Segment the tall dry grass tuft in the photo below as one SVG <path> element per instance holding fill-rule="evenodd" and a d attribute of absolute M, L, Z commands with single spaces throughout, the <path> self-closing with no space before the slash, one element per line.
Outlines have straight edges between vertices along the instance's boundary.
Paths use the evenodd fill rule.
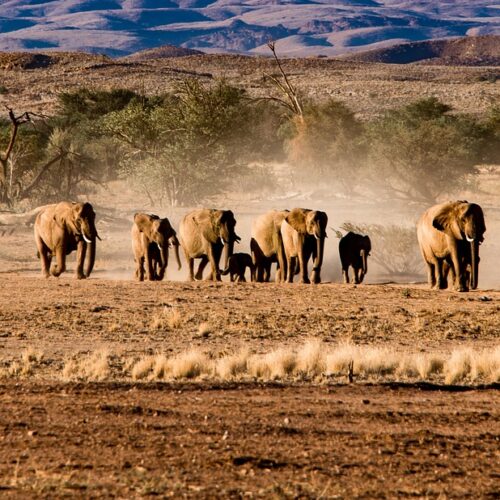
<path fill-rule="evenodd" d="M 284 349 L 279 349 L 263 355 L 253 355 L 248 361 L 248 371 L 249 375 L 255 378 L 267 380 L 273 380 L 285 378 L 292 375 L 296 367 L 296 354 L 291 351 Z"/>
<path fill-rule="evenodd" d="M 301 347 L 297 353 L 296 362 L 296 371 L 300 374 L 314 377 L 325 372 L 326 367 L 325 350 L 324 344 L 318 340 L 312 340 L 307 342 Z"/>
<path fill-rule="evenodd" d="M 202 375 L 209 375 L 212 371 L 212 362 L 208 357 L 199 351 L 195 350 L 180 354 L 169 361 L 169 373 L 172 377 L 177 379 L 182 378 L 187 378 L 189 379 L 198 377 Z"/>
<path fill-rule="evenodd" d="M 33 375 L 34 370 L 41 362 L 43 358 L 43 353 L 29 346 L 21 354 L 20 360 L 15 360 L 6 367 L 4 368 L 0 368 L 0 378 L 25 377 Z"/>
<path fill-rule="evenodd" d="M 236 354 L 220 358 L 215 365 L 215 375 L 224 380 L 235 378 L 247 372 L 248 368 L 249 352 L 245 349 Z"/>
<path fill-rule="evenodd" d="M 148 356 L 140 359 L 136 364 L 132 366 L 131 371 L 131 375 L 133 380 L 138 380 L 143 379 L 147 377 L 151 374 L 154 364 L 154 356 Z"/>
<path fill-rule="evenodd" d="M 358 348 L 350 343 L 341 344 L 332 351 L 327 353 L 325 359 L 325 367 L 327 375 L 344 375 L 348 373 L 350 363 L 355 361 L 358 357 Z"/>
<path fill-rule="evenodd" d="M 470 373 L 472 364 L 472 349 L 461 349 L 452 351 L 450 358 L 446 360 L 444 369 L 445 377 L 445 384 L 454 384 L 462 380 Z"/>
<path fill-rule="evenodd" d="M 110 354 L 106 347 L 93 353 L 87 355 L 80 359 L 70 359 L 65 364 L 62 373 L 63 380 L 76 380 L 99 381 L 105 380 L 110 374 L 109 360 Z"/>
<path fill-rule="evenodd" d="M 180 312 L 177 308 L 173 308 L 163 307 L 164 308 L 154 314 L 151 321 L 150 327 L 154 330 L 174 330 L 179 328 L 182 324 L 182 316 Z"/>

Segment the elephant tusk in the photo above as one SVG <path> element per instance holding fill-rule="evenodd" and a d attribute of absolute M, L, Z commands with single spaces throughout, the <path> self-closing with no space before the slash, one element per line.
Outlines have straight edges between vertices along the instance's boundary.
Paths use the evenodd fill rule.
<path fill-rule="evenodd" d="M 158 242 L 157 245 L 157 246 L 160 251 L 162 251 L 162 248 Z"/>
<path fill-rule="evenodd" d="M 90 244 L 91 243 L 93 242 L 85 236 L 86 235 L 82 233 L 83 238 L 85 241 L 85 242 Z"/>
<path fill-rule="evenodd" d="M 470 243 L 474 242 L 475 241 L 474 238 L 470 238 L 469 236 L 466 236 L 467 241 Z"/>

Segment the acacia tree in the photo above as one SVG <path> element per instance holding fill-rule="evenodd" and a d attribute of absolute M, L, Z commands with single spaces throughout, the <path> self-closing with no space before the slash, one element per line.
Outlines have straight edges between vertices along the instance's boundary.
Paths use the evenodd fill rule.
<path fill-rule="evenodd" d="M 485 158 L 490 134 L 485 125 L 469 116 L 449 113 L 451 108 L 434 98 L 419 100 L 400 109 L 388 111 L 382 118 L 371 123 L 369 127 L 371 181 L 391 195 L 426 203 L 433 203 L 442 195 L 449 194 L 466 187 L 470 179 L 476 172 L 475 166 Z"/>
<path fill-rule="evenodd" d="M 147 194 L 152 202 L 166 202 L 173 206 L 196 203 L 207 197 L 224 191 L 236 176 L 243 172 L 252 153 L 254 113 L 245 98 L 245 92 L 222 81 L 206 87 L 196 80 L 186 80 L 180 84 L 175 93 L 167 95 L 161 99 L 136 101 L 120 111 L 109 114 L 104 121 L 104 130 L 127 146 L 128 151 L 121 163 L 124 174 L 134 180 L 135 184 Z"/>

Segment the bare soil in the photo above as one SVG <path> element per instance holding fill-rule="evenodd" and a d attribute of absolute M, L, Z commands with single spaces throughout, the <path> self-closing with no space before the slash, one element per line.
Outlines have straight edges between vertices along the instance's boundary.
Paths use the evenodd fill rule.
<path fill-rule="evenodd" d="M 378 386 L 225 386 L 156 385 L 136 387 L 125 385 L 44 385 L 23 383 L 0 385 L 0 486 L 3 497 L 138 497 L 154 495 L 201 498 L 227 497 L 292 498 L 385 498 L 389 497 L 448 498 L 496 498 L 500 495 L 499 480 L 500 392 L 495 388 L 450 392 L 432 387 Z"/>
<path fill-rule="evenodd" d="M 465 294 L 430 291 L 422 285 L 298 285 L 164 282 L 154 283 L 99 278 L 77 281 L 70 275 L 45 280 L 32 271 L 0 273 L 0 367 L 9 365 L 29 348 L 44 354 L 35 371 L 0 381 L 0 490 L 5 497 L 134 497 L 154 495 L 200 498 L 226 497 L 293 498 L 411 497 L 496 498 L 499 494 L 500 393 L 498 384 L 473 388 L 425 384 L 368 384 L 357 381 L 347 385 L 304 383 L 211 382 L 171 383 L 133 382 L 121 365 L 113 364 L 110 376 L 103 383 L 62 383 L 61 372 L 66 361 L 106 346 L 113 353 L 140 359 L 144 354 L 173 353 L 198 348 L 216 358 L 244 347 L 255 353 L 280 347 L 297 345 L 315 337 L 328 344 L 345 340 L 413 351 L 440 351 L 464 346 L 497 347 L 500 335 L 500 291 L 484 290 Z M 156 324 L 154 318 L 172 309 L 179 312 L 179 324 Z M 202 322 L 211 325 L 200 335 Z"/>
<path fill-rule="evenodd" d="M 360 285 L 324 284 L 317 286 L 283 284 L 184 282 L 139 282 L 120 280 L 93 279 L 77 281 L 70 274 L 58 279 L 20 273 L 0 275 L 0 289 L 2 308 L 0 328 L 0 357 L 14 356 L 29 346 L 42 351 L 48 363 L 47 370 L 58 368 L 68 354 L 95 350 L 103 345 L 115 353 L 141 355 L 161 351 L 172 353 L 197 348 L 216 356 L 237 351 L 244 347 L 256 352 L 266 352 L 274 348 L 301 344 L 308 339 L 317 338 L 327 343 L 350 341 L 357 344 L 386 345 L 396 349 L 417 350 L 440 350 L 473 345 L 477 348 L 495 346 L 500 338 L 500 291 L 484 290 L 462 294 L 453 292 L 438 292 L 429 290 L 423 285 Z M 177 326 L 159 325 L 154 319 L 171 310 L 178 311 L 179 320 Z M 200 335 L 201 323 L 208 323 L 210 332 Z"/>

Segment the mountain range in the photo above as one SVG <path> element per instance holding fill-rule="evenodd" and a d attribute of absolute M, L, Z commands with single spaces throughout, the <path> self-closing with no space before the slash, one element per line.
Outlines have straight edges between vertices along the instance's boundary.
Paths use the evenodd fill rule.
<path fill-rule="evenodd" d="M 210 53 L 217 52 L 252 54 L 268 54 L 267 42 L 275 39 L 278 52 L 284 56 L 333 56 L 388 47 L 408 42 L 474 35 L 500 34 L 500 4 L 490 0 L 343 0 L 337 1 L 317 0 L 52 0 L 9 0 L 0 2 L 0 51 L 38 51 L 57 50 L 102 53 L 115 57 L 122 56 L 167 44 Z"/>

